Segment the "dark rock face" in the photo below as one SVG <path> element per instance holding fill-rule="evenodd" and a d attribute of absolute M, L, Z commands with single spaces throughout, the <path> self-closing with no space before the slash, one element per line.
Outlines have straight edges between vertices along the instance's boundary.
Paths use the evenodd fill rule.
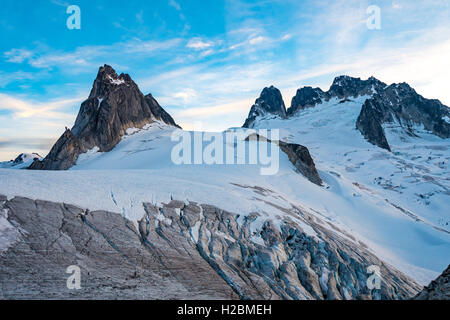
<path fill-rule="evenodd" d="M 387 141 L 382 124 L 380 120 L 383 116 L 383 111 L 377 108 L 377 106 L 371 98 L 364 103 L 359 116 L 356 123 L 357 128 L 369 142 L 381 148 L 391 151 L 390 147 Z"/>
<path fill-rule="evenodd" d="M 282 118 L 286 118 L 286 110 L 284 102 L 280 91 L 272 86 L 264 88 L 259 98 L 255 102 L 255 103 L 251 108 L 249 115 L 245 122 L 243 126 L 245 128 L 252 128 L 253 124 L 257 117 L 265 116 L 269 114 L 281 117 Z"/>
<path fill-rule="evenodd" d="M 151 95 L 145 97 L 128 74 L 117 75 L 112 67 L 106 65 L 100 68 L 94 83 L 88 99 L 82 103 L 78 116 L 72 129 L 65 132 L 42 162 L 34 162 L 29 169 L 64 170 L 69 168 L 75 164 L 80 154 L 97 146 L 101 152 L 110 151 L 120 140 L 125 133 L 127 129 L 135 127 L 140 128 L 156 120 L 161 120 L 170 125 L 176 125 L 173 119 L 165 112 Z"/>
<path fill-rule="evenodd" d="M 306 177 L 312 182 L 318 185 L 322 185 L 322 180 L 319 175 L 316 168 L 313 160 L 309 152 L 308 148 L 299 144 L 287 143 L 280 141 L 279 144 L 281 150 L 288 155 L 288 157 L 292 164 L 296 167 L 298 171 Z"/>
<path fill-rule="evenodd" d="M 323 100 L 327 98 L 327 94 L 319 88 L 304 87 L 299 89 L 298 89 L 296 94 L 293 98 L 291 103 L 291 107 L 287 111 L 288 116 L 295 114 L 299 110 L 307 108 L 312 107 L 323 102 Z"/>
<path fill-rule="evenodd" d="M 90 148 L 85 148 L 80 145 L 80 140 L 76 137 L 74 135 L 71 130 L 67 129 L 61 137 L 57 141 L 50 151 L 48 155 L 41 161 L 34 161 L 30 167 L 30 169 L 39 170 L 66 170 L 73 166 L 76 162 L 80 154 L 86 152 Z"/>
<path fill-rule="evenodd" d="M 149 106 L 152 113 L 155 117 L 156 119 L 161 120 L 165 123 L 173 126 L 176 127 L 180 128 L 175 122 L 173 118 L 161 107 L 154 97 L 150 94 L 149 94 L 145 96 L 146 101 Z"/>
<path fill-rule="evenodd" d="M 391 85 L 373 96 L 364 103 L 356 124 L 357 128 L 369 142 L 385 149 L 390 150 L 382 125 L 386 123 L 398 123 L 409 135 L 414 135 L 414 126 L 423 126 L 424 129 L 442 138 L 450 138 L 450 124 L 445 121 L 444 117 L 450 118 L 450 109 L 437 100 L 433 100 L 427 99 L 418 94 L 406 83 Z"/>
<path fill-rule="evenodd" d="M 71 205 L 17 197 L 0 204 L 0 213 L 11 225 L 8 231 L 14 241 L 0 256 L 0 299 L 265 299 L 405 299 L 417 294 L 420 288 L 415 282 L 383 262 L 363 246 L 324 227 L 326 223 L 297 208 L 286 211 L 278 229 L 269 218 L 264 221 L 257 242 L 253 241 L 252 222 L 260 216 L 255 212 L 240 220 L 238 215 L 207 204 L 187 203 L 175 200 L 160 206 L 144 203 L 145 215 L 136 225 L 119 214 L 102 211 L 91 212 Z M 73 264 L 81 269 L 81 290 L 69 290 L 66 285 L 69 275 L 65 270 Z M 369 275 L 366 271 L 369 265 L 380 266 L 382 280 L 380 289 L 368 290 L 367 281 Z M 305 223 L 311 226 L 317 236 L 313 237 L 304 232 L 300 225 Z"/>
<path fill-rule="evenodd" d="M 347 98 L 352 97 L 356 97 L 366 95 L 371 95 L 383 89 L 386 85 L 386 84 L 373 77 L 366 80 L 361 80 L 360 78 L 356 78 L 347 76 L 340 76 L 335 78 L 332 85 L 327 93 L 329 97 Z"/>
<path fill-rule="evenodd" d="M 336 97 L 340 99 L 348 100 L 352 97 L 356 97 L 366 95 L 372 95 L 377 92 L 382 91 L 387 85 L 373 77 L 366 80 L 360 80 L 362 79 L 346 76 L 339 76 L 334 79 L 333 83 L 328 91 L 324 92 L 320 88 L 304 87 L 297 90 L 296 96 L 292 99 L 291 106 L 287 111 L 288 116 L 295 115 L 298 111 L 306 108 L 310 108 Z"/>
<path fill-rule="evenodd" d="M 315 164 L 311 156 L 307 147 L 298 144 L 282 142 L 283 141 L 272 141 L 255 133 L 251 133 L 246 139 L 246 141 L 260 141 L 277 144 L 282 152 L 284 152 L 288 157 L 290 161 L 300 173 L 313 183 L 318 185 L 322 185 L 322 180 L 319 175 L 315 166 Z"/>
<path fill-rule="evenodd" d="M 424 288 L 414 299 L 419 300 L 450 300 L 450 264 L 445 271 L 436 279 L 430 283 L 430 285 Z"/>

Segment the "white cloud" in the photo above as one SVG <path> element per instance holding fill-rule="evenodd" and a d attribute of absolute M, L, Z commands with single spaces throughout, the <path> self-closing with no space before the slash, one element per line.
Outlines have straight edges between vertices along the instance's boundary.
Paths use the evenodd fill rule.
<path fill-rule="evenodd" d="M 0 110 L 7 110 L 12 112 L 14 117 L 19 118 L 34 118 L 57 119 L 69 119 L 74 118 L 72 114 L 57 111 L 77 104 L 83 101 L 84 98 L 78 97 L 46 102 L 33 102 L 8 95 L 0 93 Z"/>
<path fill-rule="evenodd" d="M 139 58 L 149 57 L 157 54 L 161 54 L 181 44 L 181 39 L 175 38 L 162 41 L 157 41 L 153 40 L 143 41 L 137 38 L 134 38 L 128 41 L 115 43 L 110 45 L 86 46 L 81 46 L 70 52 L 50 50 L 51 49 L 39 50 L 35 50 L 13 49 L 4 53 L 8 59 L 7 61 L 13 63 L 22 63 L 26 62 L 35 68 L 44 69 L 58 68 L 68 73 L 73 74 L 84 72 L 91 72 L 107 61 L 122 61 L 124 54 L 128 54 L 139 55 Z M 127 68 L 121 65 L 122 69 Z M 120 67 L 116 63 L 115 67 Z"/>
<path fill-rule="evenodd" d="M 203 41 L 199 38 L 193 38 L 195 39 L 191 39 L 187 44 L 186 47 L 193 49 L 195 49 L 200 50 L 209 48 L 213 46 L 213 43 L 211 42 L 205 42 Z"/>
<path fill-rule="evenodd" d="M 0 110 L 7 110 L 11 112 L 0 116 L 0 160 L 9 160 L 22 152 L 37 152 L 44 157 L 56 140 L 64 131 L 65 126 L 69 127 L 73 125 L 76 115 L 68 110 L 70 107 L 79 105 L 82 99 L 78 97 L 42 102 L 35 102 L 4 94 L 0 94 Z"/>
<path fill-rule="evenodd" d="M 254 99 L 243 99 L 239 100 L 236 100 L 230 103 L 221 104 L 217 105 L 213 104 L 202 107 L 185 109 L 182 110 L 174 108 L 168 108 L 168 110 L 177 121 L 183 129 L 188 130 L 195 130 L 193 129 L 201 123 L 202 130 L 215 132 L 223 130 L 233 126 L 238 126 L 243 125 L 239 122 L 246 117 L 252 104 Z"/>
<path fill-rule="evenodd" d="M 207 50 L 206 50 L 200 53 L 200 57 L 204 57 L 214 54 L 215 51 L 211 49 Z"/>
<path fill-rule="evenodd" d="M 35 74 L 28 72 L 18 71 L 10 73 L 5 73 L 0 71 L 0 87 L 4 87 L 7 85 L 12 82 L 19 81 L 29 80 L 34 78 Z"/>
<path fill-rule="evenodd" d="M 180 91 L 174 94 L 174 96 L 175 98 L 183 100 L 184 103 L 188 102 L 193 98 L 197 96 L 197 92 L 194 89 L 188 88 L 187 89 Z"/>
<path fill-rule="evenodd" d="M 21 63 L 30 58 L 33 56 L 33 52 L 28 50 L 22 49 L 13 49 L 9 51 L 4 53 L 7 62 L 17 63 Z"/>
<path fill-rule="evenodd" d="M 344 74 L 365 78 L 372 75 L 387 83 L 407 82 L 421 94 L 428 98 L 437 98 L 447 105 L 450 105 L 450 92 L 446 89 L 448 85 L 448 73 L 450 69 L 450 40 L 444 41 L 426 41 L 433 38 L 433 34 L 447 34 L 444 30 L 438 29 L 434 31 L 430 30 L 424 36 L 411 43 L 405 44 L 399 48 L 376 44 L 370 45 L 359 51 L 330 57 L 329 61 L 304 70 L 299 74 L 291 75 L 291 82 L 303 83 L 305 80 L 328 76 L 330 84 L 333 76 Z"/>
<path fill-rule="evenodd" d="M 251 45 L 255 45 L 263 42 L 266 40 L 264 37 L 260 36 L 253 38 L 249 40 L 249 44 Z"/>
<path fill-rule="evenodd" d="M 164 51 L 169 50 L 177 46 L 181 43 L 181 39 L 178 38 L 170 39 L 163 41 L 156 41 L 154 40 L 144 41 L 136 38 L 132 40 L 124 43 L 120 43 L 116 44 L 113 48 L 109 48 L 108 50 L 116 50 L 117 53 L 124 53 L 129 54 L 133 53 L 146 54 L 152 54 L 161 53 Z"/>

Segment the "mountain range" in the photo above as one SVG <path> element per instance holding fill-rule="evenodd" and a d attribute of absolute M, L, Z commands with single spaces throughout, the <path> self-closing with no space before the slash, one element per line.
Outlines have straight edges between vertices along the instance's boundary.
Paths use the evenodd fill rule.
<path fill-rule="evenodd" d="M 345 76 L 336 77 L 328 91 L 310 87 L 299 88 L 287 110 L 280 90 L 272 86 L 262 89 L 242 128 L 231 128 L 215 135 L 222 138 L 231 133 L 241 133 L 247 149 L 257 143 L 277 146 L 280 151 L 278 172 L 271 176 L 260 175 L 260 164 L 225 165 L 217 164 L 176 165 L 171 159 L 174 133 L 184 132 L 151 94 L 144 95 L 129 75 L 116 73 L 110 65 L 100 67 L 88 98 L 82 103 L 74 125 L 59 138 L 46 157 L 28 155 L 0 165 L 0 241 L 2 298 L 78 298 L 173 299 L 183 298 L 262 299 L 399 299 L 437 297 L 430 292 L 449 278 L 445 273 L 421 293 L 422 287 L 438 276 L 450 263 L 450 218 L 449 209 L 450 109 L 438 101 L 424 98 L 406 83 L 388 85 L 372 77 L 366 80 Z M 72 292 L 65 287 L 65 267 L 77 264 L 82 270 L 82 291 Z M 374 265 L 380 269 L 381 287 L 370 289 L 368 285 Z M 234 151 L 235 147 L 223 138 L 223 149 Z M 278 130 L 280 138 L 276 141 L 268 136 Z M 268 131 L 267 138 L 260 135 L 261 129 Z"/>

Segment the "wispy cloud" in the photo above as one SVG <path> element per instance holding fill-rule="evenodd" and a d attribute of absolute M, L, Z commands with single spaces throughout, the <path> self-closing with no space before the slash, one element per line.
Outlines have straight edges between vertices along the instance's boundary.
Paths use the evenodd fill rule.
<path fill-rule="evenodd" d="M 192 108 L 182 110 L 175 108 L 173 109 L 167 108 L 176 119 L 181 119 L 177 122 L 186 130 L 192 130 L 200 124 L 202 129 L 206 131 L 213 131 L 224 130 L 232 125 L 218 126 L 216 121 L 209 121 L 213 118 L 219 117 L 221 119 L 221 123 L 239 126 L 243 124 L 235 121 L 238 119 L 243 119 L 248 113 L 249 106 L 253 103 L 253 99 L 243 99 L 241 100 L 237 100 L 230 103 L 215 105 L 209 105 L 208 107 Z"/>
<path fill-rule="evenodd" d="M 213 44 L 211 41 L 206 41 L 208 42 L 203 41 L 199 38 L 194 38 L 189 41 L 186 46 L 189 48 L 200 50 L 208 48 L 209 48 L 214 45 Z"/>
<path fill-rule="evenodd" d="M 15 157 L 18 153 L 25 152 L 38 152 L 44 157 L 52 145 L 63 131 L 65 126 L 70 127 L 74 122 L 76 115 L 72 110 L 79 106 L 80 102 L 84 99 L 80 97 L 67 98 L 63 99 L 37 102 L 27 100 L 4 94 L 0 94 L 0 111 L 7 111 L 6 115 L 0 112 L 0 159 L 7 160 Z"/>
<path fill-rule="evenodd" d="M 70 4 L 69 2 L 61 0 L 51 0 L 52 3 L 56 5 L 64 7 L 68 7 Z"/>
<path fill-rule="evenodd" d="M 122 61 L 124 55 L 134 55 L 138 54 L 140 58 L 149 57 L 155 54 L 160 54 L 181 44 L 181 39 L 170 39 L 162 41 L 149 40 L 145 41 L 138 38 L 134 38 L 128 41 L 115 43 L 111 45 L 85 46 L 79 47 L 72 51 L 66 52 L 64 51 L 52 50 L 46 47 L 41 47 L 34 49 L 13 49 L 4 53 L 7 62 L 20 64 L 27 63 L 32 67 L 40 69 L 57 68 L 65 72 L 73 74 L 85 72 L 89 72 L 108 61 Z M 124 66 L 118 63 L 115 65 Z"/>
<path fill-rule="evenodd" d="M 17 63 L 21 63 L 27 60 L 33 56 L 33 52 L 28 50 L 22 49 L 13 49 L 4 53 L 7 62 Z"/>
<path fill-rule="evenodd" d="M 189 102 L 189 101 L 197 96 L 197 92 L 193 89 L 191 88 L 187 88 L 183 90 L 175 93 L 174 96 L 174 98 L 178 98 L 185 102 L 183 103 Z"/>
<path fill-rule="evenodd" d="M 31 72 L 17 71 L 11 73 L 1 72 L 0 70 L 0 87 L 4 87 L 10 83 L 15 82 L 20 82 L 26 80 L 31 80 L 35 78 L 36 76 L 35 74 Z"/>
<path fill-rule="evenodd" d="M 169 6 L 173 7 L 174 8 L 178 11 L 182 10 L 181 9 L 181 7 L 179 3 L 174 0 L 169 0 Z"/>
<path fill-rule="evenodd" d="M 5 94 L 0 94 L 0 110 L 5 110 L 11 112 L 15 118 L 32 118 L 61 119 L 69 119 L 73 118 L 72 113 L 58 111 L 77 104 L 83 101 L 83 97 L 78 97 L 54 101 L 44 102 L 33 102 L 21 99 Z"/>
<path fill-rule="evenodd" d="M 24 150 L 47 150 L 51 148 L 55 141 L 55 139 L 47 138 L 14 138 L 8 139 L 0 138 L 0 149 L 7 149 L 12 147 L 15 148 L 20 147 Z"/>

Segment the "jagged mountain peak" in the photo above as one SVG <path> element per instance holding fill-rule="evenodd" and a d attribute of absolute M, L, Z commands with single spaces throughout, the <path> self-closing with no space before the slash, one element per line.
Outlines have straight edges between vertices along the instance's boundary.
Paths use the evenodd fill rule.
<path fill-rule="evenodd" d="M 259 98 L 255 102 L 251 109 L 248 117 L 243 126 L 245 128 L 251 128 L 256 118 L 267 115 L 271 115 L 278 116 L 282 118 L 285 118 L 287 114 L 285 105 L 280 90 L 273 86 L 263 88 Z"/>
<path fill-rule="evenodd" d="M 309 86 L 305 86 L 297 90 L 296 95 L 292 99 L 291 103 L 291 107 L 287 111 L 288 116 L 295 114 L 299 110 L 315 106 L 315 105 L 323 102 L 323 99 L 326 99 L 327 97 L 326 93 L 319 88 L 313 88 Z"/>
<path fill-rule="evenodd" d="M 284 102 L 282 98 L 282 95 L 279 89 L 272 85 L 269 87 L 265 87 L 262 91 L 259 98 L 255 102 L 265 106 L 269 112 L 278 113 L 285 113 L 285 109 Z"/>
<path fill-rule="evenodd" d="M 303 87 L 297 90 L 296 95 L 292 98 L 291 106 L 287 111 L 287 115 L 290 116 L 294 115 L 300 110 L 307 108 L 313 107 L 326 101 L 328 101 L 332 98 L 337 98 L 345 100 L 348 99 L 366 95 L 370 96 L 383 90 L 387 85 L 379 80 L 372 76 L 365 80 L 358 78 L 345 75 L 335 77 L 329 90 L 325 92 L 321 89 L 308 86 Z"/>
<path fill-rule="evenodd" d="M 367 83 L 374 84 L 382 84 L 384 83 L 373 76 L 370 76 L 367 80 L 363 80 L 359 77 L 354 77 L 346 75 L 341 75 L 336 77 L 335 77 L 333 81 L 332 86 L 350 86 L 356 84 L 363 84 Z"/>
<path fill-rule="evenodd" d="M 115 87 L 124 85 L 129 87 L 131 86 L 137 88 L 137 86 L 128 74 L 121 73 L 119 76 L 114 69 L 110 66 L 105 64 L 104 66 L 100 67 L 97 75 L 92 87 L 89 97 L 89 99 L 97 97 L 100 98 L 107 96 L 110 91 L 115 89 Z"/>
<path fill-rule="evenodd" d="M 361 100 L 361 110 L 357 118 L 347 120 L 356 122 L 356 127 L 369 142 L 382 148 L 391 151 L 384 129 L 387 124 L 399 126 L 396 135 L 404 135 L 415 136 L 416 132 L 424 130 L 442 138 L 450 138 L 450 109 L 442 104 L 439 100 L 425 98 L 416 92 L 409 84 L 405 82 L 388 85 L 372 76 L 366 80 L 345 75 L 335 77 L 329 90 L 325 92 L 319 88 L 307 86 L 298 89 L 285 116 L 271 109 L 266 105 L 273 106 L 275 103 L 267 103 L 265 96 L 271 92 L 275 94 L 279 90 L 273 87 L 264 89 L 260 97 L 252 107 L 249 115 L 243 127 L 253 128 L 257 120 L 267 118 L 267 114 L 274 114 L 286 118 L 297 116 L 301 110 L 317 106 L 335 99 L 339 102 L 339 106 L 352 101 Z"/>
<path fill-rule="evenodd" d="M 357 128 L 369 142 L 380 147 L 390 151 L 391 149 L 387 140 L 384 126 L 387 124 L 396 124 L 405 132 L 409 135 L 415 135 L 418 129 L 427 131 L 444 139 L 450 137 L 450 124 L 446 119 L 450 119 L 450 109 L 442 104 L 439 100 L 433 99 L 427 99 L 419 94 L 408 84 L 404 82 L 397 84 L 392 84 L 366 100 L 362 107 L 361 112 L 356 123 Z"/>
<path fill-rule="evenodd" d="M 169 125 L 178 127 L 173 119 L 158 103 L 151 95 L 145 96 L 128 74 L 118 74 L 110 65 L 103 65 L 99 70 L 88 99 L 82 103 L 74 125 L 71 129 L 66 131 L 56 143 L 43 161 L 37 161 L 29 168 L 33 169 L 62 170 L 67 169 L 75 164 L 80 154 L 96 148 L 103 153 L 112 150 L 130 128 L 140 128 L 157 120 L 164 122 Z"/>
<path fill-rule="evenodd" d="M 366 80 L 362 80 L 361 78 L 357 78 L 344 75 L 335 78 L 328 92 L 327 92 L 330 97 L 334 97 L 345 98 L 361 96 L 366 95 L 370 95 L 375 93 L 386 87 L 386 84 L 380 81 L 372 76 Z"/>

